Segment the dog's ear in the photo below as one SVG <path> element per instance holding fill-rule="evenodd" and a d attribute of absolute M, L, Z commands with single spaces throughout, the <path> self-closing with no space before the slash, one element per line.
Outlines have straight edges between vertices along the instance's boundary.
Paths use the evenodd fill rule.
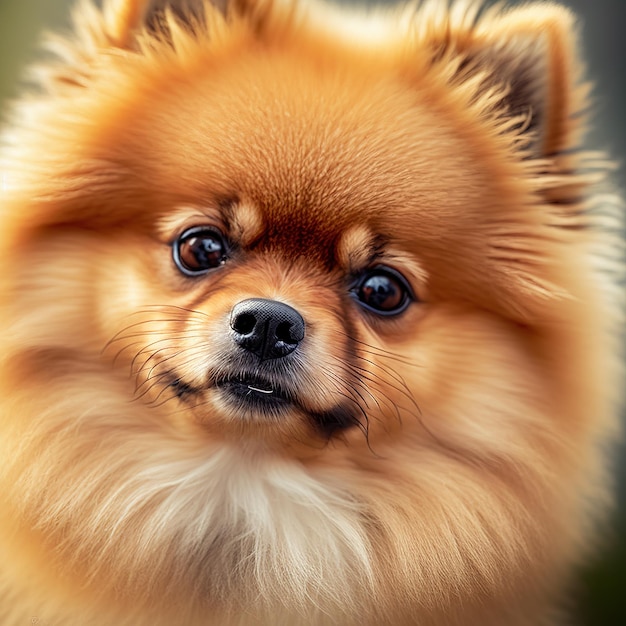
<path fill-rule="evenodd" d="M 179 23 L 193 28 L 194 24 L 201 21 L 207 3 L 227 16 L 236 16 L 248 20 L 255 28 L 259 29 L 265 16 L 270 14 L 274 0 L 212 0 L 208 3 L 203 0 L 106 0 L 103 9 L 103 25 L 107 38 L 112 45 L 121 48 L 133 48 L 135 34 L 144 28 L 162 33 L 165 21 L 164 16 L 168 11 L 175 15 Z"/>
<path fill-rule="evenodd" d="M 488 10 L 469 27 L 466 21 L 455 30 L 454 23 L 448 23 L 445 34 L 439 33 L 435 27 L 431 32 L 434 48 L 440 54 L 449 57 L 459 53 L 463 59 L 456 78 L 460 81 L 467 80 L 469 85 L 478 74 L 483 79 L 472 83 L 477 86 L 478 96 L 492 88 L 506 90 L 497 109 L 506 116 L 520 120 L 512 127 L 528 139 L 527 146 L 533 156 L 546 156 L 568 149 L 575 139 L 577 126 L 574 117 L 584 105 L 586 86 L 579 84 L 581 68 L 576 51 L 576 29 L 573 16 L 566 8 L 551 4 L 532 4 L 503 13 L 499 9 Z"/>
<path fill-rule="evenodd" d="M 143 26 L 153 3 L 149 0 L 109 0 L 104 3 L 102 11 L 102 29 L 110 44 L 116 47 L 123 48 L 130 48 L 136 31 Z"/>
<path fill-rule="evenodd" d="M 191 26 L 202 17 L 205 3 L 201 0 L 106 0 L 102 12 L 102 26 L 110 45 L 121 48 L 134 48 L 135 35 L 142 29 L 159 30 L 167 11 L 171 11 L 177 18 L 179 23 Z M 214 0 L 210 4 L 226 13 L 230 0 Z"/>
<path fill-rule="evenodd" d="M 100 10 L 90 2 L 80 2 L 74 14 L 75 37 L 71 39 L 50 35 L 48 39 L 48 47 L 58 58 L 59 62 L 42 64 L 34 68 L 34 77 L 52 93 L 71 93 L 73 89 L 87 84 L 101 55 L 114 51 L 140 51 L 143 32 L 167 46 L 172 36 L 173 17 L 177 28 L 192 30 L 203 27 L 205 11 L 212 11 L 215 18 L 220 13 L 229 18 L 235 16 L 250 20 L 255 25 L 262 13 L 261 8 L 270 6 L 273 0 L 104 0 Z"/>

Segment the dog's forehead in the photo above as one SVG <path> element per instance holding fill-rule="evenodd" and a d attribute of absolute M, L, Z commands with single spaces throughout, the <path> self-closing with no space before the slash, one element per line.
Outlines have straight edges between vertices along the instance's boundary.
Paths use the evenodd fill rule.
<path fill-rule="evenodd" d="M 138 140 L 129 153 L 142 155 L 137 167 L 144 170 L 152 183 L 200 204 L 211 196 L 244 198 L 256 207 L 277 237 L 288 236 L 291 241 L 326 241 L 330 233 L 358 218 L 364 221 L 420 204 L 430 208 L 433 192 L 455 189 L 444 173 L 457 170 L 454 163 L 442 173 L 441 159 L 457 160 L 463 151 L 452 130 L 445 130 L 442 120 L 420 104 L 416 92 L 383 74 L 367 76 L 344 67 L 321 68 L 279 58 L 265 63 L 251 61 L 243 67 L 236 65 L 218 72 L 184 80 L 157 95 L 137 120 Z"/>
<path fill-rule="evenodd" d="M 417 115 L 417 111 L 400 110 L 405 102 L 396 102 L 385 93 L 386 86 L 372 80 L 370 85 L 332 71 L 321 73 L 303 69 L 273 73 L 265 64 L 257 72 L 236 67 L 225 77 L 208 76 L 180 86 L 167 94 L 162 94 L 150 108 L 156 108 L 154 118 L 147 109 L 147 143 L 160 151 L 159 163 L 176 159 L 181 174 L 193 176 L 196 181 L 223 182 L 248 193 L 262 193 L 267 205 L 311 201 L 323 196 L 325 201 L 336 199 L 350 188 L 352 194 L 368 180 L 375 187 L 386 169 L 399 166 L 390 151 L 390 146 L 398 141 L 398 121 L 402 116 Z M 160 123 L 165 117 L 171 125 L 165 130 Z"/>
<path fill-rule="evenodd" d="M 138 82 L 136 92 L 108 104 L 106 122 L 90 145 L 98 163 L 112 169 L 109 176 L 98 169 L 98 179 L 86 187 L 86 175 L 79 171 L 83 191 L 106 185 L 106 193 L 89 197 L 90 219 L 150 225 L 182 206 L 215 207 L 234 200 L 255 208 L 264 229 L 259 245 L 283 249 L 288 255 L 329 260 L 343 233 L 360 223 L 382 238 L 404 240 L 403 247 L 413 247 L 419 236 L 437 242 L 441 239 L 440 215 L 455 215 L 455 221 L 446 225 L 446 233 L 465 230 L 465 223 L 472 218 L 471 206 L 482 206 L 486 181 L 474 150 L 450 120 L 417 86 L 392 73 L 392 69 L 330 62 L 321 65 L 312 60 L 280 55 L 246 59 L 220 67 L 205 67 L 164 80 L 155 75 Z M 77 208 L 83 219 L 86 204 L 82 201 Z"/>

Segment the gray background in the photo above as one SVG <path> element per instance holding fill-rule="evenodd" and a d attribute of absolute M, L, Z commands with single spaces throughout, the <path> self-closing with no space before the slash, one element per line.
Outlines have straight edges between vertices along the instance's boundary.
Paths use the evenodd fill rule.
<path fill-rule="evenodd" d="M 571 6 L 580 16 L 585 54 L 589 62 L 589 74 L 595 82 L 594 102 L 596 125 L 592 135 L 592 145 L 606 150 L 620 161 L 620 168 L 615 178 L 620 189 L 626 188 L 626 76 L 626 0 L 561 0 L 563 4 Z M 621 468 L 620 489 L 620 505 L 615 515 L 613 524 L 600 539 L 606 547 L 601 555 L 582 575 L 582 583 L 575 596 L 574 614 L 580 626 L 626 626 L 626 461 L 626 447 L 621 447 L 618 456 L 618 464 Z M 67 13 L 72 0 L 0 0 L 0 111 L 7 99 L 15 96 L 19 88 L 19 77 L 25 63 L 36 57 L 36 40 L 43 28 L 66 28 L 68 24 Z M 365 3 L 376 4 L 374 0 L 361 0 Z M 389 0 L 376 0 L 382 4 Z"/>

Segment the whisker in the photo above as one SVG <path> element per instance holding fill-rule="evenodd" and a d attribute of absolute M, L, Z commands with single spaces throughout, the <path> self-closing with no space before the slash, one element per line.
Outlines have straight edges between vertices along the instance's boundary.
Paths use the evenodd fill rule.
<path fill-rule="evenodd" d="M 115 355 L 112 361 L 112 365 L 116 365 L 118 359 L 122 354 L 124 351 L 134 347 L 134 346 L 138 346 L 142 345 L 142 342 L 138 341 L 126 345 L 119 349 Z M 131 374 L 132 376 L 132 371 Z"/>
<path fill-rule="evenodd" d="M 108 341 L 113 341 L 117 337 L 127 330 L 140 326 L 149 324 L 162 323 L 169 323 L 176 322 L 187 321 L 188 318 L 182 317 L 170 318 L 172 317 L 160 318 L 155 318 L 153 317 L 151 318 L 130 324 L 129 324 L 113 335 L 113 338 Z M 130 315 L 142 314 L 146 313 L 140 312 L 136 312 Z"/>
<path fill-rule="evenodd" d="M 147 345 L 138 352 L 132 360 L 130 366 L 132 371 L 138 358 L 144 353 L 151 347 L 160 343 L 164 341 L 169 341 L 173 339 L 183 338 L 191 340 L 196 340 L 200 342 L 205 338 L 200 336 L 195 336 L 192 334 L 187 334 L 183 333 L 179 336 L 175 335 L 158 340 Z M 156 351 L 143 362 L 145 366 L 152 358 L 160 353 L 164 349 L 159 349 L 161 350 Z M 190 349 L 197 346 L 193 346 L 185 349 Z M 142 366 L 139 371 L 144 367 Z"/>
<path fill-rule="evenodd" d="M 166 305 L 146 305 L 139 311 L 132 314 L 144 312 L 151 312 L 154 310 L 162 310 L 166 311 L 170 309 L 183 312 L 201 316 L 208 319 L 212 318 L 206 313 L 202 311 L 196 309 L 192 309 L 178 305 L 173 305 L 170 304 Z"/>
<path fill-rule="evenodd" d="M 161 359 L 151 367 L 143 382 L 136 387 L 135 394 L 145 385 L 156 378 L 158 381 L 161 374 L 153 375 L 153 373 L 156 368 L 165 364 L 170 360 L 192 350 L 192 348 L 184 348 L 170 355 L 163 359 Z M 185 360 L 178 364 L 181 369 L 196 361 L 195 357 Z M 141 369 L 136 372 L 137 378 L 145 368 L 145 362 Z M 139 397 L 143 397 L 146 392 L 144 391 Z M 162 349 L 156 352 L 163 352 L 166 349 Z"/>
<path fill-rule="evenodd" d="M 172 399 L 177 398 L 175 393 L 169 397 L 167 397 L 161 402 L 159 402 L 160 399 L 165 392 L 171 389 L 171 384 L 165 385 L 155 398 L 148 405 L 152 407 L 157 408 L 162 406 Z"/>
<path fill-rule="evenodd" d="M 117 361 L 124 351 L 128 350 L 136 346 L 142 346 L 142 341 L 135 341 L 123 346 L 118 350 L 111 361 L 114 366 L 117 362 Z M 150 346 L 156 345 L 158 343 L 175 339 L 187 338 L 189 335 L 182 333 L 176 333 L 151 343 Z M 136 354 L 131 363 L 131 371 L 134 367 L 134 364 L 139 355 L 145 350 L 143 349 Z M 135 338 L 145 336 L 141 332 L 125 338 Z M 196 339 L 200 340 L 201 336 Z M 160 334 L 166 334 L 165 332 Z"/>
<path fill-rule="evenodd" d="M 384 400 L 386 405 L 390 407 L 395 413 L 398 421 L 402 424 L 402 417 L 401 419 L 400 409 L 405 407 L 400 407 L 385 393 L 384 388 L 374 377 L 362 375 L 360 378 L 364 379 L 371 384 L 373 388 L 377 390 L 380 395 Z M 370 391 L 366 385 L 361 384 L 362 388 L 366 389 L 369 394 L 374 398 L 378 409 L 382 411 L 382 407 L 377 397 Z"/>
<path fill-rule="evenodd" d="M 351 341 L 365 348 L 364 352 L 372 355 L 373 356 L 378 356 L 382 358 L 387 358 L 409 366 L 417 367 L 421 367 L 420 365 L 389 350 L 384 349 L 378 346 L 373 345 L 363 341 L 354 336 L 344 332 L 340 333 Z"/>
<path fill-rule="evenodd" d="M 410 391 L 403 378 L 396 372 L 388 368 L 363 357 L 358 357 L 363 361 L 369 364 L 373 367 L 381 370 L 385 374 L 391 378 L 400 385 L 399 387 L 387 381 L 387 384 L 400 393 L 407 397 L 415 407 L 418 412 L 421 412 Z M 359 371 L 361 377 L 365 376 L 370 382 L 375 382 L 369 370 L 357 365 L 353 365 L 354 368 Z"/>
<path fill-rule="evenodd" d="M 359 385 L 354 384 L 346 378 L 332 371 L 328 370 L 327 375 L 342 387 L 347 388 L 363 402 L 366 408 L 370 408 L 368 402 L 358 388 Z M 365 390 L 378 406 L 380 408 L 376 398 L 367 388 L 362 385 L 360 387 Z"/>

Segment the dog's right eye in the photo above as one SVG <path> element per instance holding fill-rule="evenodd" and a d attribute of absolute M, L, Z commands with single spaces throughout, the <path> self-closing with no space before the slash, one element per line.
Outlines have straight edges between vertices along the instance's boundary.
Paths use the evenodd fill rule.
<path fill-rule="evenodd" d="M 178 269 L 187 276 L 194 276 L 203 274 L 223 264 L 227 257 L 227 248 L 224 238 L 218 231 L 205 227 L 194 227 L 185 231 L 173 244 L 173 259 Z"/>

